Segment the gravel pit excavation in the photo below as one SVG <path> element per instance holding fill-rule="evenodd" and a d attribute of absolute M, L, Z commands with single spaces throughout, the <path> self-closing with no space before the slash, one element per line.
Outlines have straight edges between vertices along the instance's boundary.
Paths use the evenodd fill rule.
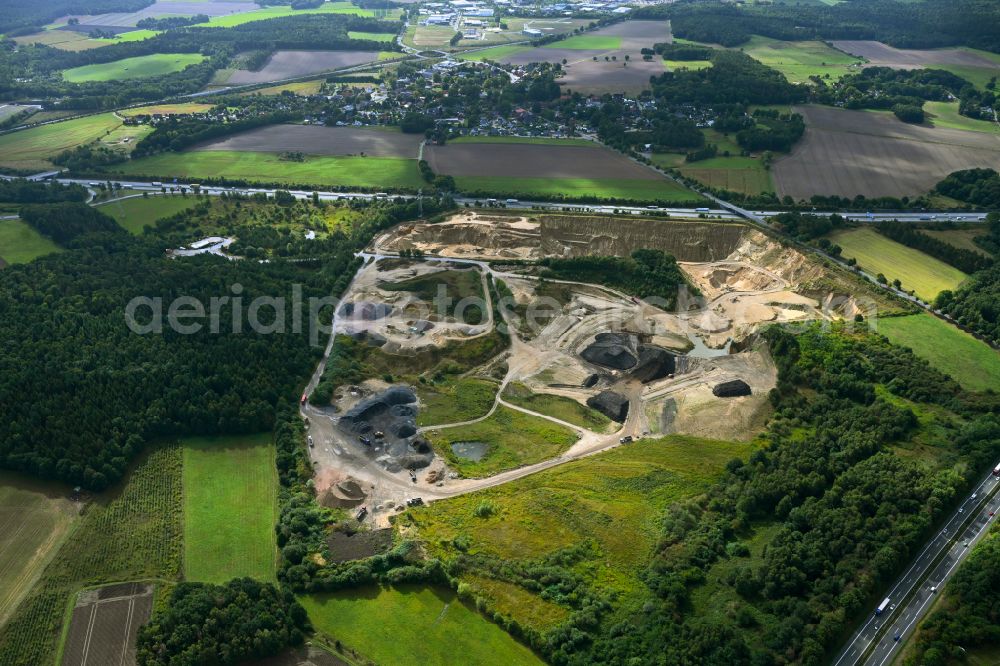
<path fill-rule="evenodd" d="M 339 418 L 338 426 L 341 430 L 355 437 L 375 460 L 388 470 L 394 472 L 404 469 L 416 470 L 429 466 L 435 457 L 431 447 L 418 433 L 416 425 L 417 396 L 409 387 L 394 386 L 360 401 Z"/>
<path fill-rule="evenodd" d="M 625 422 L 628 416 L 629 408 L 629 401 L 627 397 L 618 393 L 611 391 L 603 391 L 598 394 L 589 398 L 586 403 L 590 407 L 595 409 L 614 421 L 621 423 Z"/>
<path fill-rule="evenodd" d="M 711 390 L 716 397 L 735 397 L 748 396 L 752 394 L 751 387 L 744 381 L 739 379 L 735 379 L 718 384 Z"/>

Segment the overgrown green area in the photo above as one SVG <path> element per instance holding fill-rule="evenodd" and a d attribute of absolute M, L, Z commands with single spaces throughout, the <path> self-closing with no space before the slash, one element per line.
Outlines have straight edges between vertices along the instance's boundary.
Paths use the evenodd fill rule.
<path fill-rule="evenodd" d="M 182 558 L 182 454 L 179 445 L 167 445 L 152 450 L 142 458 L 123 485 L 94 500 L 31 592 L 0 632 L 0 663 L 21 665 L 53 663 L 66 618 L 66 609 L 80 588 L 113 582 L 144 579 L 174 581 L 179 578 Z"/>
<path fill-rule="evenodd" d="M 601 413 L 570 398 L 556 395 L 535 393 L 526 385 L 516 382 L 511 382 L 502 397 L 512 404 L 585 428 L 598 432 L 605 432 L 612 424 L 611 420 Z"/>
<path fill-rule="evenodd" d="M 485 416 L 493 404 L 497 390 L 497 384 L 491 381 L 477 378 L 460 378 L 453 381 L 445 378 L 439 380 L 419 383 L 415 386 L 420 400 L 420 408 L 417 418 L 417 426 L 428 426 L 466 421 Z"/>
<path fill-rule="evenodd" d="M 99 210 L 115 219 L 119 225 L 129 232 L 136 235 L 141 234 L 145 227 L 152 227 L 156 220 L 174 215 L 192 207 L 197 203 L 197 198 L 174 195 L 155 195 L 147 197 L 136 197 L 119 201 L 115 201 L 99 206 Z"/>
<path fill-rule="evenodd" d="M 274 527 L 277 516 L 277 481 L 273 447 L 270 434 L 189 439 L 183 441 L 184 525 L 184 580 L 221 584 L 234 578 L 251 577 L 265 582 L 275 579 L 276 545 Z"/>
<path fill-rule="evenodd" d="M 474 424 L 439 430 L 426 431 L 427 439 L 434 445 L 436 452 L 448 461 L 449 466 L 465 476 L 472 477 L 488 476 L 503 471 L 553 458 L 565 451 L 576 441 L 576 434 L 564 427 L 544 419 L 500 406 L 488 419 Z M 458 456 L 451 447 L 456 443 L 473 443 L 486 445 L 486 454 L 477 461 Z"/>
<path fill-rule="evenodd" d="M 544 663 L 526 647 L 518 643 L 500 627 L 483 618 L 471 604 L 460 599 L 448 587 L 419 585 L 402 585 L 390 587 L 364 588 L 299 598 L 318 632 L 366 655 L 379 663 L 392 664 L 418 663 L 460 666 L 475 663 L 495 663 L 509 665 L 537 665 Z"/>
<path fill-rule="evenodd" d="M 659 250 L 642 249 L 634 251 L 629 258 L 605 256 L 586 256 L 570 258 L 549 258 L 542 260 L 541 264 L 544 268 L 541 275 L 546 278 L 599 284 L 618 289 L 641 298 L 655 298 L 662 302 L 664 309 L 673 309 L 676 304 L 679 288 L 686 288 L 692 293 L 698 293 L 678 266 L 674 257 Z"/>

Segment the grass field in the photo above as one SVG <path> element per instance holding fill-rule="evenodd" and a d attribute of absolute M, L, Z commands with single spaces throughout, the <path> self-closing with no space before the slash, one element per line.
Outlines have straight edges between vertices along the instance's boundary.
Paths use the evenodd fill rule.
<path fill-rule="evenodd" d="M 609 594 L 644 595 L 648 592 L 638 577 L 660 535 L 659 518 L 671 503 L 699 494 L 718 478 L 727 462 L 736 457 L 745 458 L 752 449 L 752 444 L 723 442 L 689 437 L 673 436 L 660 439 L 646 439 L 495 487 L 409 510 L 401 520 L 414 526 L 413 533 L 423 542 L 431 555 L 447 561 L 459 554 L 453 543 L 458 536 L 467 538 L 469 555 L 483 554 L 513 561 L 536 559 L 593 538 L 601 554 L 596 561 L 583 561 L 574 567 L 593 588 Z M 529 594 L 527 601 L 516 597 L 498 600 L 498 610 L 524 622 L 537 613 L 538 599 Z M 492 508 L 489 516 L 479 509 L 484 503 Z M 481 589 L 477 582 L 463 577 L 463 581 Z"/>
<path fill-rule="evenodd" d="M 808 82 L 811 75 L 836 80 L 852 71 L 850 66 L 862 63 L 860 59 L 837 50 L 820 41 L 794 41 L 788 42 L 754 35 L 749 42 L 741 47 L 746 53 L 763 64 L 778 70 L 792 83 Z"/>
<path fill-rule="evenodd" d="M 522 384 L 515 382 L 508 385 L 503 397 L 507 402 L 582 427 L 598 432 L 605 432 L 611 430 L 612 421 L 599 412 L 568 397 L 546 394 L 533 393 L 530 388 Z"/>
<path fill-rule="evenodd" d="M 213 104 L 209 104 L 190 102 L 185 103 L 161 104 L 121 110 L 117 112 L 120 116 L 130 117 L 140 115 L 151 115 L 155 114 L 164 115 L 187 114 L 207 112 L 213 108 Z"/>
<path fill-rule="evenodd" d="M 189 439 L 184 442 L 183 455 L 184 511 L 184 571 L 186 580 L 221 584 L 235 577 L 251 577 L 261 580 L 275 580 L 276 544 L 274 526 L 277 520 L 277 481 L 274 450 L 269 434 L 249 436 Z"/>
<path fill-rule="evenodd" d="M 122 122 L 111 113 L 105 113 L 32 128 L 0 136 L 0 165 L 12 168 L 45 170 L 54 166 L 47 160 L 65 150 L 97 140 L 121 126 Z"/>
<path fill-rule="evenodd" d="M 348 35 L 351 39 L 366 40 L 382 42 L 392 42 L 396 37 L 395 33 L 382 33 L 349 31 Z"/>
<path fill-rule="evenodd" d="M 674 60 L 662 60 L 665 69 L 672 71 L 684 69 L 695 71 L 705 69 L 706 69 L 712 66 L 712 62 L 707 60 L 682 61 Z"/>
<path fill-rule="evenodd" d="M 122 33 L 111 38 L 101 38 L 90 40 L 99 44 L 103 45 L 143 41 L 161 33 L 158 31 L 143 29 Z"/>
<path fill-rule="evenodd" d="M 297 10 L 293 10 L 289 5 L 279 6 L 270 6 L 248 12 L 212 17 L 208 23 L 196 24 L 196 27 L 232 27 L 255 21 L 304 14 L 351 14 L 364 17 L 375 17 L 386 12 L 382 11 L 361 8 L 346 1 L 339 2 L 325 2 L 321 7 Z M 391 17 L 395 18 L 399 14 L 391 11 Z"/>
<path fill-rule="evenodd" d="M 526 50 L 531 47 L 513 45 L 507 46 L 498 46 L 470 53 L 463 53 L 456 56 L 459 60 L 481 61 L 486 60 L 498 61 L 503 58 L 508 57 Z"/>
<path fill-rule="evenodd" d="M 613 50 L 621 48 L 622 38 L 617 36 L 605 35 L 575 35 L 559 41 L 554 42 L 544 45 L 544 48 L 588 50 Z"/>
<path fill-rule="evenodd" d="M 1000 388 L 1000 353 L 968 334 L 929 314 L 923 313 L 915 315 L 883 318 L 878 321 L 878 331 L 895 344 L 908 347 L 916 354 L 955 379 L 965 388 L 980 391 Z"/>
<path fill-rule="evenodd" d="M 830 240 L 842 247 L 842 257 L 856 259 L 860 267 L 873 274 L 883 273 L 890 282 L 895 279 L 901 280 L 904 289 L 913 291 L 924 300 L 931 301 L 943 290 L 955 288 L 968 277 L 965 273 L 934 258 L 889 239 L 870 228 L 858 228 L 830 234 Z"/>
<path fill-rule="evenodd" d="M 732 156 L 730 157 L 718 157 L 691 163 L 684 163 L 678 167 L 682 174 L 712 187 L 725 189 L 731 191 L 752 194 L 774 191 L 770 173 L 763 165 L 760 158 Z"/>
<path fill-rule="evenodd" d="M 133 161 L 124 165 L 124 173 L 165 178 L 169 177 L 202 179 L 212 177 L 243 179 L 251 181 L 316 185 L 336 185 L 362 187 L 407 187 L 416 189 L 426 185 L 419 174 L 414 159 L 344 156 L 308 156 L 301 162 L 283 161 L 278 154 L 256 152 L 211 151 L 192 151 L 180 153 L 166 153 Z"/>
<path fill-rule="evenodd" d="M 40 234 L 21 220 L 0 220 L 0 259 L 9 264 L 28 262 L 40 256 L 61 250 L 55 243 Z"/>
<path fill-rule="evenodd" d="M 362 653 L 377 663 L 388 665 L 417 664 L 433 664 L 463 666 L 469 664 L 539 665 L 543 663 L 526 647 L 517 642 L 499 627 L 487 620 L 447 589 L 407 585 L 390 588 L 367 588 L 359 590 L 303 597 L 299 598 L 318 632 L 335 638 L 347 646 Z"/>
<path fill-rule="evenodd" d="M 137 580 L 177 580 L 180 573 L 182 533 L 181 449 L 178 445 L 156 448 L 141 458 L 130 474 L 125 484 L 94 499 L 40 578 L 6 625 L 0 631 L 0 664 L 57 664 L 58 645 L 67 617 L 67 605 L 80 588 L 108 583 Z"/>
<path fill-rule="evenodd" d="M 969 118 L 958 113 L 959 102 L 924 102 L 924 109 L 933 127 L 940 127 L 996 134 L 1000 135 L 1000 126 L 995 122 Z"/>
<path fill-rule="evenodd" d="M 500 406 L 489 419 L 470 425 L 426 432 L 428 439 L 433 443 L 439 455 L 444 457 L 452 468 L 467 477 L 478 477 L 489 476 L 505 470 L 535 463 L 555 457 L 569 448 L 576 440 L 576 434 L 566 428 L 546 420 Z M 477 462 L 457 457 L 452 450 L 451 445 L 458 442 L 481 442 L 490 446 L 485 456 Z"/>
<path fill-rule="evenodd" d="M 514 194 L 557 196 L 562 195 L 568 198 L 595 197 L 605 199 L 613 198 L 646 202 L 678 202 L 699 199 L 698 195 L 669 180 L 596 179 L 578 178 L 558 178 L 468 177 L 458 176 L 455 180 L 459 190 L 474 192 L 487 192 L 499 195 Z"/>
<path fill-rule="evenodd" d="M 197 202 L 196 198 L 177 195 L 152 195 L 147 198 L 140 197 L 107 203 L 100 206 L 100 211 L 112 217 L 126 230 L 135 235 L 141 234 L 145 226 L 151 226 L 158 219 L 171 216 L 176 213 L 194 206 Z"/>
<path fill-rule="evenodd" d="M 941 230 L 923 229 L 920 232 L 949 244 L 955 247 L 979 253 L 985 256 L 990 256 L 988 252 L 974 242 L 974 238 L 984 236 L 986 231 L 982 228 L 961 228 Z"/>
<path fill-rule="evenodd" d="M 37 579 L 47 563 L 57 551 L 78 513 L 76 506 L 68 500 L 69 489 L 19 477 L 3 471 L 0 475 L 0 626 L 2 626 Z"/>
<path fill-rule="evenodd" d="M 463 378 L 455 381 L 438 384 L 417 384 L 416 389 L 421 403 L 417 418 L 417 426 L 426 426 L 460 422 L 482 417 L 488 412 L 493 403 L 498 388 L 494 382 L 473 378 Z"/>
<path fill-rule="evenodd" d="M 200 54 L 151 54 L 104 63 L 82 66 L 63 71 L 63 79 L 71 83 L 120 80 L 154 77 L 180 71 L 191 65 L 202 62 L 206 57 Z"/>

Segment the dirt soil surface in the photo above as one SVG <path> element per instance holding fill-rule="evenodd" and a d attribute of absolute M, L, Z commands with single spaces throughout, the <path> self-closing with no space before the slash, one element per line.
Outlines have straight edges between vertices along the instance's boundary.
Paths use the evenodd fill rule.
<path fill-rule="evenodd" d="M 80 592 L 73 610 L 62 661 L 63 666 L 77 666 L 81 664 L 99 664 L 103 666 L 131 666 L 136 664 L 135 642 L 138 628 L 149 620 L 152 610 L 153 586 L 140 583 L 126 583 Z"/>
<path fill-rule="evenodd" d="M 604 147 L 490 143 L 463 143 L 426 147 L 424 156 L 435 173 L 473 177 L 573 178 L 641 180 L 667 180 L 663 176 L 630 160 L 626 157 Z"/>
<path fill-rule="evenodd" d="M 195 150 L 257 152 L 301 152 L 305 154 L 335 156 L 364 154 L 375 157 L 389 157 L 416 158 L 422 137 L 417 135 L 396 132 L 350 127 L 330 127 L 311 125 L 278 125 L 259 128 L 198 146 Z"/>
<path fill-rule="evenodd" d="M 865 66 L 877 66 L 904 69 L 931 67 L 935 65 L 955 65 L 994 68 L 1000 71 L 1000 65 L 978 54 L 952 48 L 927 50 L 898 49 L 877 41 L 859 40 L 840 40 L 830 42 L 832 46 L 847 53 L 867 59 L 869 63 Z"/>
<path fill-rule="evenodd" d="M 270 82 L 310 75 L 376 61 L 379 53 L 372 51 L 278 51 L 272 55 L 265 66 L 260 71 L 236 70 L 227 81 L 227 85 L 240 85 Z"/>
<path fill-rule="evenodd" d="M 378 530 L 360 531 L 349 535 L 343 532 L 335 531 L 328 537 L 327 541 L 333 562 L 342 562 L 370 557 L 387 551 L 392 546 L 392 529 L 379 529 Z"/>
<path fill-rule="evenodd" d="M 670 253 L 681 261 L 711 261 L 724 259 L 739 248 L 747 229 L 743 224 L 674 219 L 668 221 L 642 218 L 560 215 L 544 215 L 537 217 L 510 215 L 494 215 L 472 211 L 465 211 L 438 223 L 407 223 L 393 228 L 374 239 L 372 246 L 376 252 L 396 253 L 408 249 L 419 249 L 425 254 L 484 260 L 579 256 L 593 254 L 627 255 L 639 248 L 657 249 Z"/>
<path fill-rule="evenodd" d="M 793 150 L 791 154 L 776 161 L 772 170 L 777 194 L 804 200 L 815 194 L 853 197 L 859 194 L 867 197 L 917 195 L 925 194 L 939 181 L 953 171 L 972 168 L 996 168 L 1000 161 L 1000 136 L 953 129 L 919 126 L 903 123 L 890 114 L 846 110 L 830 107 L 806 106 L 795 109 L 806 118 L 807 128 L 805 137 Z"/>

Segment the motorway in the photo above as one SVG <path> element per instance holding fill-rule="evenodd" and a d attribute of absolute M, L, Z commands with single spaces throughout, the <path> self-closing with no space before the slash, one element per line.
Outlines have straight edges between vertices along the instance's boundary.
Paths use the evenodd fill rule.
<path fill-rule="evenodd" d="M 880 615 L 872 614 L 849 640 L 832 666 L 882 666 L 891 663 L 929 609 L 933 600 L 995 519 L 994 513 L 1000 512 L 1000 479 L 990 473 L 974 489 L 927 544 L 905 572 L 879 601 L 886 597 L 890 599 L 890 608 Z"/>
<path fill-rule="evenodd" d="M 720 199 L 709 196 L 717 205 L 711 208 L 703 207 L 634 206 L 519 200 L 497 200 L 497 205 L 501 204 L 508 209 L 551 210 L 600 213 L 610 214 L 616 212 L 635 214 L 651 213 L 695 217 L 704 216 L 709 219 L 723 219 L 728 220 L 749 219 L 765 225 L 765 218 L 777 215 L 782 211 L 753 211 L 742 209 Z M 933 213 L 905 211 L 875 214 L 838 211 L 816 211 L 816 215 L 829 215 L 835 213 L 853 221 L 868 222 L 895 220 L 906 222 L 934 221 L 941 222 L 986 222 L 987 212 L 939 212 Z M 272 196 L 281 188 L 265 188 L 206 185 L 200 188 L 201 192 L 208 195 L 262 193 Z M 164 182 L 156 185 L 148 181 L 120 181 L 114 181 L 123 188 L 153 193 L 161 191 L 161 187 L 190 188 L 190 184 Z M 348 199 L 369 200 L 379 198 L 378 194 L 357 192 L 319 191 L 319 200 L 330 201 Z M 96 181 L 91 179 L 69 178 L 54 178 L 61 183 L 88 186 Z M 461 206 L 490 201 L 482 198 L 456 197 L 455 201 Z M 288 190 L 295 198 L 308 199 L 314 194 L 312 190 Z M 389 198 L 417 199 L 419 195 L 409 194 L 391 194 Z M 52 174 L 38 174 L 38 178 Z M 12 177 L 0 175 L 7 180 Z"/>

